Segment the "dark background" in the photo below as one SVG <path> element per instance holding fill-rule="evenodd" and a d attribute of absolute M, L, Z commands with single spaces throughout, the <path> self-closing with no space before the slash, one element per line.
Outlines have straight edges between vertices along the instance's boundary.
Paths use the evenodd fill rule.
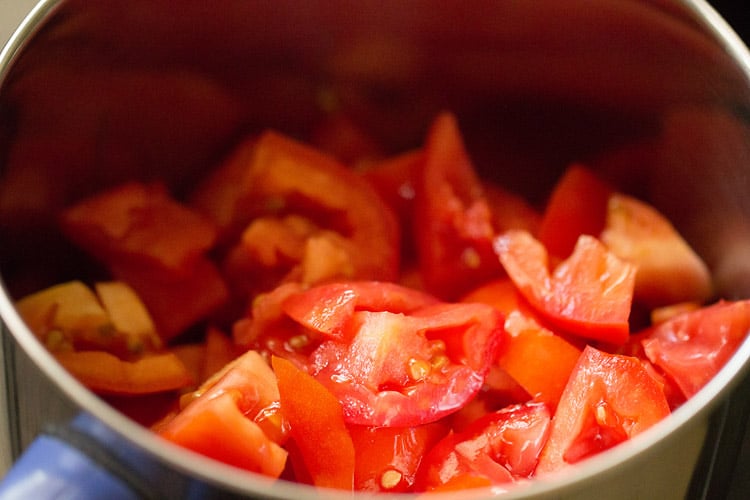
<path fill-rule="evenodd" d="M 709 2 L 724 18 L 737 33 L 742 37 L 746 44 L 750 45 L 750 4 L 745 0 L 709 0 Z"/>

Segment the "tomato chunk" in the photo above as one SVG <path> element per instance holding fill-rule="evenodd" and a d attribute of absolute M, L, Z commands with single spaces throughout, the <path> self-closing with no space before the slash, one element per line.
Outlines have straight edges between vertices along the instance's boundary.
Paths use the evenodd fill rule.
<path fill-rule="evenodd" d="M 350 432 L 356 449 L 355 488 L 362 491 L 395 493 L 412 491 L 417 471 L 425 455 L 448 431 L 448 425 L 441 421 L 413 427 L 378 427 L 350 426 Z"/>
<path fill-rule="evenodd" d="M 413 426 L 431 422 L 459 409 L 479 391 L 490 367 L 505 342 L 501 312 L 482 304 L 454 304 L 438 302 L 418 292 L 395 285 L 378 288 L 371 282 L 348 287 L 321 285 L 302 294 L 309 294 L 300 301 L 289 298 L 287 303 L 294 303 L 294 317 L 302 320 L 305 326 L 325 335 L 332 324 L 345 330 L 344 334 L 324 341 L 317 346 L 309 358 L 309 371 L 343 402 L 345 419 L 349 424 L 391 426 Z M 356 301 L 360 306 L 354 307 L 351 290 L 358 290 Z"/>
<path fill-rule="evenodd" d="M 541 475 L 553 472 L 616 445 L 642 432 L 670 414 L 670 410 L 662 389 L 637 358 L 608 353 L 586 346 L 564 390 L 553 419 L 549 438 L 540 456 L 536 473 Z"/>
<path fill-rule="evenodd" d="M 279 408 L 279 390 L 273 371 L 255 351 L 248 351 L 227 366 L 198 389 L 185 408 L 158 428 L 159 435 L 179 445 L 220 461 L 255 472 L 277 477 L 281 474 L 286 464 L 287 452 L 268 435 L 272 435 L 282 442 L 285 434 L 280 430 L 284 427 Z M 264 427 L 270 430 L 264 433 Z"/>
<path fill-rule="evenodd" d="M 556 267 L 551 275 L 548 266 L 548 255 L 544 246 L 527 232 L 520 230 L 509 230 L 495 240 L 495 247 L 501 262 L 522 295 L 544 316 L 554 324 L 575 335 L 616 344 L 623 344 L 629 336 L 629 318 L 635 279 L 635 268 L 614 256 L 595 238 L 585 235 L 580 236 L 572 255 Z"/>
<path fill-rule="evenodd" d="M 278 380 L 282 411 L 290 423 L 290 431 L 296 447 L 301 453 L 307 472 L 316 486 L 349 490 L 353 490 L 355 452 L 353 443 L 344 422 L 341 404 L 325 387 L 308 374 L 300 370 L 290 362 L 282 358 L 274 357 L 271 361 Z"/>
<path fill-rule="evenodd" d="M 541 451 L 547 440 L 550 429 L 550 412 L 546 405 L 538 403 L 510 406 L 482 417 L 462 432 L 451 434 L 439 442 L 425 457 L 417 479 L 416 489 L 423 491 L 438 490 L 455 483 L 477 482 L 481 487 L 484 479 L 491 484 L 502 484 L 529 477 L 533 474 Z"/>
<path fill-rule="evenodd" d="M 713 305 L 678 315 L 652 328 L 650 332 L 644 334 L 643 347 L 649 359 L 675 381 L 685 396 L 689 398 L 702 388 L 724 365 L 750 331 L 750 301 L 727 302 L 721 301 Z"/>
<path fill-rule="evenodd" d="M 551 254 L 560 258 L 568 256 L 573 250 L 580 235 L 598 236 L 604 228 L 609 196 L 614 192 L 614 188 L 602 180 L 592 171 L 582 164 L 574 163 L 568 167 L 556 184 L 545 209 L 538 231 L 538 238 Z"/>
<path fill-rule="evenodd" d="M 424 149 L 425 156 L 421 173 L 417 181 L 415 197 L 415 230 L 420 269 L 426 290 L 445 300 L 456 299 L 480 283 L 502 275 L 502 270 L 492 250 L 492 239 L 495 233 L 493 226 L 493 216 L 483 192 L 483 188 L 463 144 L 455 117 L 447 112 L 436 117 L 429 132 Z"/>

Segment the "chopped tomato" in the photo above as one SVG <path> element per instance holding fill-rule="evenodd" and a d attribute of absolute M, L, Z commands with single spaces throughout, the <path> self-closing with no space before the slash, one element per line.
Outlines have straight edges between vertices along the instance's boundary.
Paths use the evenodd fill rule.
<path fill-rule="evenodd" d="M 580 235 L 598 236 L 604 228 L 609 196 L 614 192 L 614 188 L 605 182 L 585 166 L 576 163 L 569 166 L 555 186 L 544 211 L 538 232 L 538 238 L 552 256 L 564 258 L 571 254 Z"/>
<path fill-rule="evenodd" d="M 398 217 L 401 229 L 402 261 L 414 265 L 411 261 L 415 259 L 414 222 L 414 202 L 417 177 L 423 166 L 424 156 L 421 148 L 377 161 L 361 171 L 362 176 L 372 184 L 381 197 L 391 208 Z"/>
<path fill-rule="evenodd" d="M 320 383 L 285 359 L 273 356 L 272 364 L 278 380 L 282 412 L 289 421 L 291 435 L 306 467 L 306 471 L 316 486 L 348 490 L 352 490 L 354 485 L 355 452 L 354 445 L 344 422 L 341 403 Z"/>
<path fill-rule="evenodd" d="M 608 201 L 606 224 L 600 238 L 610 251 L 625 261 L 635 264 L 637 268 L 634 292 L 634 299 L 652 308 L 687 301 L 704 302 L 712 295 L 711 276 L 706 265 L 666 218 L 653 207 L 635 198 L 621 194 L 613 194 Z"/>
<path fill-rule="evenodd" d="M 505 277 L 490 282 L 480 286 L 470 292 L 462 298 L 462 302 L 475 302 L 482 303 L 493 306 L 505 315 L 507 315 L 523 306 L 520 304 L 525 300 L 521 295 L 511 279 Z"/>
<path fill-rule="evenodd" d="M 283 220 L 292 214 L 307 219 L 315 229 L 299 238 L 298 248 L 285 251 L 281 258 L 256 262 L 255 274 L 249 277 L 246 266 L 235 267 L 232 263 L 244 261 L 237 255 L 246 252 L 250 260 L 267 245 L 265 238 L 277 239 L 273 232 L 280 230 L 279 225 L 266 224 L 263 229 L 264 238 L 244 238 L 233 244 L 232 259 L 226 263 L 224 270 L 229 279 L 243 290 L 256 279 L 265 284 L 266 290 L 250 290 L 254 293 L 267 291 L 279 282 L 267 285 L 268 276 L 314 284 L 321 280 L 338 279 L 372 279 L 395 280 L 399 266 L 399 231 L 395 215 L 366 180 L 331 157 L 309 146 L 277 133 L 269 131 L 238 146 L 236 152 L 195 193 L 193 203 L 217 222 L 226 234 L 238 234 L 254 222 Z"/>
<path fill-rule="evenodd" d="M 229 291 L 224 280 L 215 264 L 207 258 L 200 258 L 190 270 L 179 274 L 155 272 L 153 269 L 129 262 L 117 262 L 110 265 L 111 272 L 116 278 L 129 284 L 139 295 L 148 309 L 157 328 L 157 333 L 166 341 L 173 339 L 197 323 L 210 317 L 225 305 L 229 296 Z"/>
<path fill-rule="evenodd" d="M 55 352 L 56 359 L 74 376 L 91 390 L 99 393 L 122 394 L 144 394 L 176 390 L 190 385 L 193 381 L 190 373 L 178 357 L 171 353 L 148 355 L 134 361 L 124 361 L 105 351 L 84 351 L 76 352 Z"/>
<path fill-rule="evenodd" d="M 420 308 L 437 303 L 437 299 L 425 293 L 388 282 L 371 282 L 339 282 L 328 285 L 320 285 L 302 293 L 292 295 L 285 299 L 282 306 L 285 313 L 299 323 L 311 329 L 340 340 L 348 333 L 348 324 L 355 311 L 389 311 L 395 313 L 411 313 Z"/>
<path fill-rule="evenodd" d="M 642 432 L 670 414 L 670 410 L 662 389 L 637 358 L 614 354 L 609 354 L 587 345 L 584 350 L 564 390 L 553 419 L 549 438 L 540 456 L 536 473 L 541 475 L 550 473 L 612 447 Z"/>
<path fill-rule="evenodd" d="M 363 491 L 400 493 L 411 491 L 414 483 L 416 474 L 425 453 L 447 433 L 449 427 L 442 421 L 414 427 L 378 427 L 350 426 L 349 430 L 353 440 L 356 452 L 355 469 L 355 489 Z"/>
<path fill-rule="evenodd" d="M 649 359 L 675 381 L 687 399 L 700 390 L 724 365 L 750 331 L 750 301 L 727 302 L 721 301 L 711 306 L 677 315 L 653 328 L 642 341 L 645 352 Z"/>
<path fill-rule="evenodd" d="M 533 319 L 526 316 L 519 311 L 513 311 L 506 317 L 505 328 L 509 335 L 508 346 L 499 359 L 497 363 L 537 401 L 544 402 L 554 409 L 557 405 L 566 384 L 580 356 L 581 351 L 553 332 L 545 328 Z"/>
<path fill-rule="evenodd" d="M 358 310 L 344 298 L 352 288 L 322 285 L 307 292 L 317 300 L 295 303 L 294 317 L 303 318 L 306 327 L 330 329 L 330 325 L 346 325 L 343 336 L 323 341 L 310 355 L 309 371 L 342 401 L 346 420 L 349 424 L 392 426 L 412 426 L 431 422 L 457 410 L 478 392 L 505 339 L 501 312 L 482 304 L 425 303 L 423 295 L 396 285 L 385 286 L 380 292 L 371 284 L 361 284 L 359 291 L 369 291 L 356 301 L 369 307 Z M 313 311 L 323 320 L 318 322 L 308 314 Z M 415 295 L 419 307 L 410 310 Z M 307 304 L 307 311 L 300 304 Z"/>
<path fill-rule="evenodd" d="M 196 260 L 212 247 L 217 237 L 216 227 L 209 219 L 175 201 L 162 185 L 131 182 L 94 195 L 65 210 L 61 217 L 61 226 L 70 239 L 97 258 L 107 264 L 127 260 L 153 265 L 159 268 L 180 273 L 190 269 Z"/>
<path fill-rule="evenodd" d="M 228 291 L 215 265 L 206 255 L 217 238 L 217 227 L 207 218 L 174 200 L 160 184 L 149 185 L 132 182 L 116 187 L 88 198 L 65 210 L 61 217 L 61 226 L 66 235 L 83 249 L 102 262 L 116 278 L 129 284 L 144 302 L 162 338 L 167 341 L 217 310 L 228 299 Z"/>
<path fill-rule="evenodd" d="M 548 266 L 548 255 L 544 246 L 527 232 L 520 230 L 509 230 L 495 240 L 495 247 L 500 260 L 521 294 L 549 321 L 572 334 L 617 345 L 626 342 L 629 332 L 629 319 L 635 276 L 635 268 L 614 256 L 595 238 L 585 235 L 580 236 L 573 253 L 567 260 L 559 264 L 551 275 Z"/>
<path fill-rule="evenodd" d="M 484 416 L 462 432 L 451 434 L 442 440 L 425 456 L 417 478 L 415 488 L 419 491 L 429 491 L 442 488 L 457 481 L 463 483 L 468 482 L 464 478 L 470 478 L 469 483 L 484 485 L 482 479 L 492 484 L 501 484 L 530 477 L 536 468 L 538 457 L 547 440 L 550 429 L 550 412 L 546 405 L 539 403 L 531 403 L 520 405 L 514 405 Z"/>
<path fill-rule="evenodd" d="M 279 392 L 274 372 L 255 351 L 248 351 L 210 379 L 189 398 L 186 406 L 170 420 L 159 425 L 158 434 L 177 444 L 225 463 L 278 478 L 284 468 L 288 453 L 279 445 L 286 440 L 285 423 L 280 415 Z"/>
<path fill-rule="evenodd" d="M 483 187 L 465 150 L 455 117 L 447 112 L 436 117 L 429 132 L 424 149 L 424 163 L 415 188 L 415 213 L 414 226 L 420 270 L 426 290 L 445 300 L 456 299 L 480 283 L 501 276 L 502 270 L 492 250 L 492 240 L 495 234 L 492 213 L 483 192 Z"/>

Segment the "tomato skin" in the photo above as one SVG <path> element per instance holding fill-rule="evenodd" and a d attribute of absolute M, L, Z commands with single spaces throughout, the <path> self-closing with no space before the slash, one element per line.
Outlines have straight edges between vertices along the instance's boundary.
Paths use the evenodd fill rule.
<path fill-rule="evenodd" d="M 679 387 L 686 398 L 693 396 L 721 369 L 750 331 L 750 300 L 732 302 L 720 301 L 710 306 L 678 315 L 656 326 L 643 334 L 642 345 L 648 359 L 667 374 Z"/>
<path fill-rule="evenodd" d="M 495 239 L 495 249 L 506 271 L 520 292 L 534 307 L 538 312 L 553 324 L 574 335 L 618 345 L 626 343 L 629 333 L 629 322 L 635 279 L 635 268 L 609 253 L 599 241 L 588 235 L 580 236 L 573 253 L 550 273 L 548 266 L 548 254 L 543 245 L 527 232 L 522 230 L 509 230 Z"/>
<path fill-rule="evenodd" d="M 445 300 L 456 299 L 480 283 L 502 275 L 502 270 L 492 250 L 492 239 L 495 233 L 492 213 L 483 192 L 483 187 L 465 150 L 455 117 L 448 113 L 442 113 L 433 121 L 424 148 L 424 163 L 416 184 L 414 225 L 420 270 L 426 290 Z"/>
<path fill-rule="evenodd" d="M 429 491 L 442 488 L 457 481 L 464 482 L 464 478 L 472 478 L 471 482 L 477 482 L 476 479 L 485 479 L 492 484 L 502 484 L 529 477 L 534 473 L 539 455 L 548 437 L 551 415 L 547 406 L 540 403 L 531 403 L 510 406 L 482 417 L 460 433 L 453 433 L 442 440 L 426 455 L 420 468 L 415 487 L 416 491 Z"/>
<path fill-rule="evenodd" d="M 436 303 L 437 299 L 425 293 L 388 282 L 372 281 L 362 281 L 358 282 L 340 282 L 318 286 L 301 293 L 292 295 L 285 299 L 282 306 L 285 313 L 302 325 L 336 339 L 344 339 L 349 321 L 356 310 L 369 310 L 374 311 L 385 310 L 396 313 L 410 313 L 422 307 Z"/>
<path fill-rule="evenodd" d="M 268 437 L 262 427 L 280 419 L 278 415 L 279 397 L 278 387 L 273 372 L 263 359 L 255 351 L 248 351 L 203 385 L 184 409 L 169 420 L 160 424 L 157 431 L 159 435 L 179 445 L 220 461 L 255 472 L 259 472 L 277 478 L 285 467 L 287 452 L 276 442 Z"/>
<path fill-rule="evenodd" d="M 278 379 L 282 412 L 290 423 L 290 432 L 296 446 L 299 450 L 307 472 L 316 486 L 348 490 L 353 490 L 355 458 L 355 451 L 353 443 L 343 419 L 341 404 L 326 388 L 312 377 L 296 367 L 291 362 L 279 357 L 272 357 L 272 365 Z"/>
<path fill-rule="evenodd" d="M 642 432 L 670 414 L 670 409 L 660 385 L 646 370 L 639 360 L 633 357 L 606 353 L 588 345 L 584 350 L 564 390 L 553 419 L 549 438 L 540 456 L 536 474 L 542 475 L 551 473 L 594 454 L 607 449 Z"/>
<path fill-rule="evenodd" d="M 591 170 L 582 164 L 574 163 L 568 167 L 553 189 L 542 217 L 538 231 L 538 239 L 546 247 L 550 254 L 559 258 L 565 258 L 572 252 L 580 235 L 585 234 L 596 236 L 600 234 L 605 225 L 608 199 L 615 189 L 600 178 Z"/>
<path fill-rule="evenodd" d="M 580 350 L 562 338 L 519 311 L 513 311 L 506 317 L 505 328 L 509 335 L 508 347 L 498 360 L 498 365 L 512 377 L 537 401 L 546 403 L 554 410 L 558 403 L 565 386 L 580 356 Z"/>
<path fill-rule="evenodd" d="M 356 450 L 355 471 L 355 489 L 360 491 L 381 492 L 411 492 L 417 471 L 425 453 L 447 434 L 449 427 L 443 420 L 420 426 L 412 427 L 380 427 L 348 426 Z"/>

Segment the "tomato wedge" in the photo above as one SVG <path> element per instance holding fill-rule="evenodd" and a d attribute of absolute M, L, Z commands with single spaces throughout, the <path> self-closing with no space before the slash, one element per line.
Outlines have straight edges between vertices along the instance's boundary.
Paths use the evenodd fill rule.
<path fill-rule="evenodd" d="M 678 315 L 654 327 L 641 342 L 648 358 L 674 380 L 687 399 L 699 391 L 724 365 L 750 331 L 750 301 L 725 302 L 721 301 L 713 305 Z"/>
<path fill-rule="evenodd" d="M 164 353 L 149 355 L 134 361 L 124 361 L 105 351 L 75 351 L 55 353 L 55 357 L 69 372 L 90 389 L 98 393 L 111 394 L 146 394 L 180 389 L 190 385 L 193 381 L 191 374 L 178 357 L 171 353 Z"/>
<path fill-rule="evenodd" d="M 285 468 L 287 452 L 268 435 L 274 435 L 278 441 L 283 442 L 286 434 L 280 430 L 284 427 L 279 408 L 279 392 L 274 373 L 257 352 L 249 351 L 238 358 L 198 389 L 187 406 L 170 420 L 160 425 L 158 429 L 159 435 L 179 445 L 228 464 L 277 478 Z"/>
<path fill-rule="evenodd" d="M 499 311 L 483 304 L 453 304 L 438 302 L 419 292 L 393 284 L 383 288 L 371 282 L 346 286 L 321 285 L 304 292 L 301 299 L 286 299 L 294 316 L 324 339 L 310 355 L 308 370 L 342 401 L 346 423 L 373 426 L 413 426 L 432 422 L 459 409 L 477 393 L 504 343 L 503 316 Z M 332 330 L 343 334 L 329 335 Z"/>
<path fill-rule="evenodd" d="M 448 433 L 448 425 L 443 420 L 433 423 L 412 427 L 378 427 L 350 426 L 349 430 L 356 450 L 355 489 L 363 491 L 399 493 L 412 491 L 418 469 L 426 452 Z"/>
<path fill-rule="evenodd" d="M 465 150 L 455 117 L 447 112 L 436 117 L 429 132 L 424 149 L 424 162 L 415 187 L 415 213 L 414 224 L 420 269 L 426 290 L 445 300 L 456 299 L 480 283 L 502 275 L 502 270 L 492 249 L 492 239 L 495 233 L 493 226 L 493 215 L 483 193 L 483 187 Z"/>
<path fill-rule="evenodd" d="M 629 318 L 635 280 L 635 268 L 614 256 L 596 239 L 587 235 L 580 236 L 572 255 L 556 267 L 551 275 L 548 266 L 548 255 L 544 246 L 524 230 L 509 230 L 495 239 L 495 248 L 500 260 L 521 294 L 545 317 L 552 323 L 572 334 L 617 345 L 627 342 L 629 331 Z"/>
<path fill-rule="evenodd" d="M 646 370 L 640 361 L 633 357 L 606 353 L 588 345 L 584 350 L 564 390 L 554 416 L 548 441 L 541 453 L 536 473 L 541 475 L 553 472 L 616 445 L 642 432 L 670 414 L 670 409 L 660 385 Z"/>
<path fill-rule="evenodd" d="M 482 486 L 485 481 L 490 484 L 502 484 L 529 477 L 534 473 L 539 455 L 547 440 L 550 430 L 551 415 L 547 406 L 541 403 L 530 403 L 510 406 L 482 417 L 462 432 L 451 434 L 442 440 L 425 456 L 414 488 L 419 491 L 439 490 L 458 482 L 463 483 L 472 482 Z"/>
<path fill-rule="evenodd" d="M 600 234 L 605 225 L 608 199 L 615 189 L 602 180 L 589 168 L 579 163 L 574 163 L 569 166 L 558 181 L 549 199 L 541 220 L 538 232 L 539 240 L 553 256 L 564 258 L 572 252 L 580 235 L 584 234 L 595 236 Z"/>
<path fill-rule="evenodd" d="M 316 486 L 348 490 L 352 490 L 354 485 L 355 452 L 353 443 L 344 422 L 341 405 L 337 399 L 321 384 L 308 374 L 298 368 L 291 362 L 279 357 L 272 357 L 272 365 L 278 380 L 282 412 L 289 421 L 291 435 L 304 463 L 306 474 Z"/>

